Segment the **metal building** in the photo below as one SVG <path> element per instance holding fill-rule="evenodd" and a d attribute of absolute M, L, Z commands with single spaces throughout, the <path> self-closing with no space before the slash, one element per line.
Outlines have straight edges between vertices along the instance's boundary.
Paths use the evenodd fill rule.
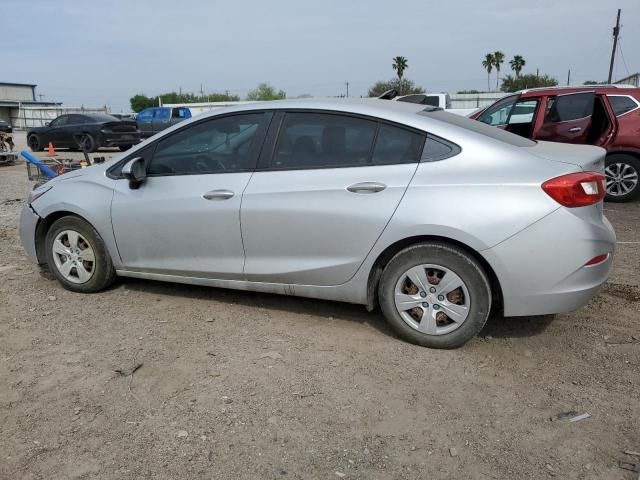
<path fill-rule="evenodd" d="M 61 105 L 61 103 L 36 101 L 35 84 L 7 83 L 0 82 L 0 119 L 7 121 L 13 125 L 19 126 L 19 118 L 24 116 L 21 110 L 25 107 L 53 107 Z"/>

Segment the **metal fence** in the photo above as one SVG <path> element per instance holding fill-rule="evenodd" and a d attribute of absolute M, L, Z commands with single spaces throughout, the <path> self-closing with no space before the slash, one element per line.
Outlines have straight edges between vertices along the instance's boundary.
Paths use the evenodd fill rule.
<path fill-rule="evenodd" d="M 10 112 L 11 118 L 11 123 L 14 128 L 21 129 L 25 129 L 42 126 L 59 116 L 64 114 L 75 113 L 108 113 L 107 107 L 85 108 L 87 107 L 64 107 L 60 106 L 54 107 L 22 107 L 12 108 Z"/>

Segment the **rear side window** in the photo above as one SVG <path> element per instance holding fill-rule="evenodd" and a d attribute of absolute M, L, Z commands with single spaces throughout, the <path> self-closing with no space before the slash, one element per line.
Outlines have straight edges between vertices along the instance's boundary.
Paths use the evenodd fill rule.
<path fill-rule="evenodd" d="M 328 168 L 367 165 L 377 127 L 377 122 L 343 115 L 318 113 L 286 113 L 276 145 L 275 153 L 270 168 L 277 169 Z"/>
<path fill-rule="evenodd" d="M 412 163 L 417 162 L 420 157 L 425 138 L 423 135 L 404 129 L 384 124 L 380 126 L 377 137 L 372 160 L 372 164 L 377 165 L 381 165 L 407 163 Z"/>
<path fill-rule="evenodd" d="M 632 98 L 628 96 L 608 95 L 607 97 L 615 115 L 618 116 L 622 115 L 636 109 L 640 107 L 640 105 Z"/>
<path fill-rule="evenodd" d="M 423 162 L 428 162 L 440 160 L 456 155 L 460 152 L 460 147 L 448 141 L 429 134 L 423 149 L 421 160 Z"/>
<path fill-rule="evenodd" d="M 593 92 L 584 92 L 586 93 L 569 94 L 548 98 L 547 111 L 545 118 L 545 123 L 556 123 L 584 118 L 593 114 L 595 95 Z"/>

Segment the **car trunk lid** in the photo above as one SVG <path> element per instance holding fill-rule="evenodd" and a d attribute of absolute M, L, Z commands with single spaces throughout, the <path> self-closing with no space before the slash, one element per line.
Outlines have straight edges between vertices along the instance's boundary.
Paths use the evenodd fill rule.
<path fill-rule="evenodd" d="M 606 150 L 597 146 L 568 144 L 552 142 L 538 141 L 536 145 L 528 148 L 529 153 L 535 156 L 545 159 L 577 166 L 584 171 L 592 171 L 604 173 Z"/>
<path fill-rule="evenodd" d="M 137 130 L 137 125 L 135 121 L 128 121 L 124 120 L 122 121 L 105 123 L 102 128 L 108 131 L 120 133 L 135 133 Z"/>

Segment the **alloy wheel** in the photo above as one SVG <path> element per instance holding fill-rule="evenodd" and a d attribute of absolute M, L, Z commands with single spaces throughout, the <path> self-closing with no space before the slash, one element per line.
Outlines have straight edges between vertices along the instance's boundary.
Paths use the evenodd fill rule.
<path fill-rule="evenodd" d="M 402 319 L 412 328 L 428 335 L 444 335 L 457 329 L 468 319 L 470 308 L 470 297 L 467 287 L 462 279 L 453 271 L 443 266 L 432 264 L 423 264 L 411 268 L 402 274 L 396 283 L 395 290 L 395 305 Z"/>
<path fill-rule="evenodd" d="M 85 283 L 90 280 L 94 273 L 95 269 L 95 257 L 94 250 L 86 238 L 79 233 L 73 230 L 64 230 L 57 235 L 52 245 L 52 250 L 54 262 L 57 269 L 64 278 L 70 282 L 80 284 Z"/>
<path fill-rule="evenodd" d="M 605 168 L 606 184 L 607 193 L 612 196 L 622 196 L 627 194 L 632 191 L 637 187 L 639 179 L 639 174 L 633 166 L 627 163 L 612 163 Z"/>

